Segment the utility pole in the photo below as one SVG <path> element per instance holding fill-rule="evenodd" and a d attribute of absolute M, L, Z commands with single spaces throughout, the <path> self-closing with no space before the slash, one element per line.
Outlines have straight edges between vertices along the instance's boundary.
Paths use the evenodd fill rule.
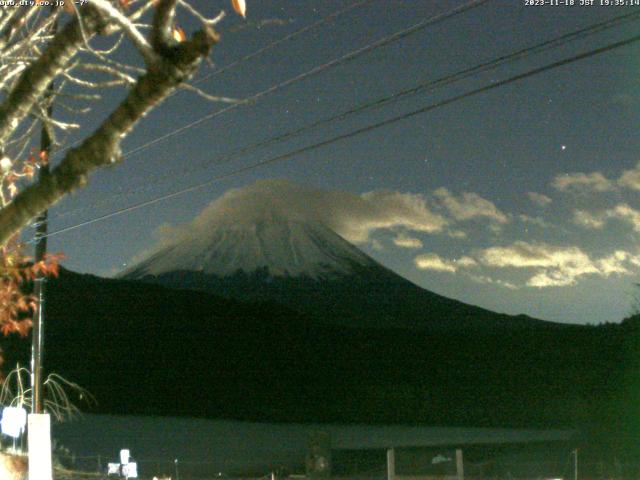
<path fill-rule="evenodd" d="M 456 468 L 457 480 L 464 480 L 464 468 L 463 453 L 462 449 L 457 448 L 459 449 L 456 449 Z"/>
<path fill-rule="evenodd" d="M 34 294 L 36 302 L 36 307 L 33 318 L 32 335 L 31 367 L 32 403 L 31 413 L 38 414 L 43 413 L 42 402 L 42 362 L 44 342 L 44 330 L 46 278 L 44 274 L 39 273 L 34 281 Z M 35 262 L 44 261 L 47 251 L 48 210 L 46 210 L 36 219 L 35 250 Z M 43 120 L 40 137 L 40 158 L 41 162 L 38 174 L 38 181 L 46 180 L 50 175 L 50 169 L 49 160 L 51 152 L 51 137 Z M 45 101 L 49 102 L 46 110 L 47 118 L 51 118 L 53 111 L 53 105 L 52 101 L 54 90 L 53 80 L 48 86 L 45 96 Z M 57 20 L 53 22 L 51 35 L 55 35 L 57 31 Z M 51 6 L 51 11 L 53 14 L 55 7 Z"/>
<path fill-rule="evenodd" d="M 34 282 L 34 293 L 36 301 L 36 308 L 34 314 L 32 332 L 31 371 L 32 401 L 31 413 L 28 419 L 29 480 L 52 480 L 51 424 L 49 415 L 44 413 L 43 404 L 42 379 L 42 362 L 44 338 L 45 295 L 46 277 L 40 272 Z M 36 235 L 35 262 L 44 260 L 47 249 L 47 210 L 37 218 Z M 43 163 L 40 167 L 39 176 L 40 180 L 50 174 L 48 162 L 51 146 L 51 140 L 45 125 L 43 125 L 41 135 L 41 157 Z M 51 116 L 52 109 L 49 104 L 46 112 Z M 53 86 L 49 85 L 49 92 L 52 92 Z"/>
<path fill-rule="evenodd" d="M 36 308 L 34 314 L 32 332 L 31 369 L 32 397 L 32 413 L 37 414 L 43 413 L 42 402 L 42 362 L 44 342 L 44 332 L 46 277 L 40 272 L 34 280 L 34 294 L 36 301 Z M 37 218 L 36 229 L 35 262 L 44 261 L 47 250 L 48 211 L 46 210 Z M 40 140 L 40 151 L 45 163 L 40 166 L 39 173 L 39 180 L 44 179 L 51 174 L 48 162 L 51 146 L 51 140 L 47 130 L 43 125 Z M 52 108 L 50 105 L 47 110 L 49 116 L 52 112 Z"/>
<path fill-rule="evenodd" d="M 32 400 L 31 413 L 28 418 L 29 480 L 52 480 L 51 428 L 49 415 L 43 412 L 42 375 L 42 359 L 44 339 L 45 291 L 46 277 L 40 272 L 34 280 L 34 294 L 36 298 L 36 308 L 34 314 L 32 332 L 31 371 Z M 35 262 L 44 260 L 47 248 L 47 210 L 37 218 L 36 235 Z M 40 144 L 43 163 L 40 167 L 39 176 L 40 180 L 50 174 L 48 162 L 51 145 L 51 140 L 45 125 L 43 125 L 41 135 Z M 47 109 L 47 114 L 51 115 L 52 109 L 50 104 Z M 49 92 L 52 92 L 53 86 L 49 85 Z"/>
<path fill-rule="evenodd" d="M 578 480 L 578 450 L 577 448 L 571 453 L 573 453 L 574 459 L 574 480 Z"/>
<path fill-rule="evenodd" d="M 395 465 L 395 449 L 392 447 L 387 449 L 387 480 L 395 480 L 396 476 Z"/>
<path fill-rule="evenodd" d="M 52 480 L 51 426 L 49 415 L 44 413 L 43 405 L 42 378 L 42 362 L 44 342 L 45 298 L 46 279 L 44 273 L 38 273 L 34 281 L 34 293 L 36 304 L 32 325 L 31 374 L 32 400 L 31 412 L 28 419 L 29 480 Z M 44 118 L 41 129 L 39 155 L 41 160 L 38 176 L 39 181 L 46 180 L 50 173 L 49 161 L 51 152 L 51 138 Z M 47 227 L 48 211 L 46 209 L 37 219 L 36 228 L 35 263 L 45 260 L 47 249 Z M 52 101 L 54 90 L 53 80 L 48 86 L 44 99 L 48 104 L 46 110 L 46 117 L 50 119 L 53 111 Z M 52 36 L 57 32 L 57 21 L 53 21 L 52 30 Z M 51 6 L 52 15 L 55 7 Z"/>

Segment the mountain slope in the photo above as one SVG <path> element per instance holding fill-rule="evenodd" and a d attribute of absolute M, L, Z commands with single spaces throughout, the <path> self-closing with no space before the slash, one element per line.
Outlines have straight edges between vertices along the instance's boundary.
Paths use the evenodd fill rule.
<path fill-rule="evenodd" d="M 355 275 L 326 277 L 320 280 L 307 277 L 272 276 L 266 268 L 248 274 L 243 271 L 224 277 L 191 271 L 178 270 L 156 275 L 147 275 L 137 278 L 142 281 L 161 284 L 167 287 L 200 290 L 242 301 L 272 301 L 312 317 L 321 324 L 379 328 L 396 327 L 448 332 L 470 329 L 500 330 L 518 328 L 545 328 L 552 325 L 562 328 L 562 324 L 554 324 L 522 315 L 516 316 L 500 314 L 444 297 L 421 288 L 385 269 L 379 268 L 358 268 Z M 124 276 L 128 280 L 134 277 Z"/>
<path fill-rule="evenodd" d="M 259 215 L 254 212 L 246 219 L 213 214 L 205 224 L 186 234 L 179 235 L 136 265 L 123 272 L 120 278 L 145 281 L 176 288 L 197 289 L 244 301 L 274 301 L 326 323 L 353 326 L 427 328 L 431 329 L 506 328 L 523 328 L 544 323 L 525 316 L 503 315 L 447 298 L 421 288 L 384 267 L 324 225 L 302 219 L 281 209 L 265 207 Z"/>
<path fill-rule="evenodd" d="M 596 328 L 577 326 L 494 331 L 460 331 L 446 335 L 436 332 L 399 329 L 323 326 L 274 303 L 245 304 L 196 291 L 175 290 L 134 281 L 110 280 L 65 271 L 48 285 L 45 367 L 87 387 L 99 400 L 94 412 L 126 414 L 174 415 L 261 420 L 384 423 L 423 423 L 452 426 L 573 426 L 589 413 L 579 407 L 586 398 L 598 413 L 609 397 L 620 391 L 618 379 L 624 365 L 620 345 L 626 334 L 618 327 Z M 8 363 L 28 356 L 29 342 L 17 339 L 2 344 Z"/>
<path fill-rule="evenodd" d="M 266 218 L 262 218 L 252 223 L 225 222 L 221 225 L 212 225 L 210 230 L 204 235 L 168 245 L 125 273 L 124 278 L 137 278 L 147 276 L 158 276 L 175 271 L 183 270 L 222 277 L 234 275 L 239 272 L 252 272 L 266 269 L 271 276 L 292 277 L 302 276 L 315 279 L 330 278 L 336 276 L 353 274 L 358 267 L 375 266 L 376 262 L 326 227 L 280 217 L 273 213 Z"/>

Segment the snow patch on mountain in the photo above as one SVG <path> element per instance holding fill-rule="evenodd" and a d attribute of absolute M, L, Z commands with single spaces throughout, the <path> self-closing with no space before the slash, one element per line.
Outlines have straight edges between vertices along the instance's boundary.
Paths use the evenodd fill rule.
<path fill-rule="evenodd" d="M 275 276 L 307 276 L 311 278 L 323 278 L 328 276 L 353 274 L 356 267 L 379 266 L 375 261 L 327 226 L 315 209 L 311 210 L 302 202 L 292 202 L 289 196 L 279 195 L 284 187 L 289 190 L 301 188 L 285 181 L 265 181 L 244 189 L 232 190 L 211 204 L 192 222 L 184 226 L 164 228 L 160 245 L 140 262 L 120 275 L 129 278 L 139 278 L 149 275 L 157 276 L 174 271 L 189 271 L 228 277 L 240 271 L 247 273 L 268 269 L 269 274 Z"/>
<path fill-rule="evenodd" d="M 267 268 L 271 275 L 286 276 L 297 276 L 304 275 L 314 278 L 335 274 L 350 274 L 356 265 L 364 266 L 376 264 L 373 260 L 326 227 L 285 219 L 235 224 L 229 222 L 223 225 L 212 225 L 208 235 L 189 239 L 184 238 L 163 248 L 127 272 L 125 276 L 141 277 L 147 275 L 158 275 L 174 271 L 194 271 L 221 276 L 227 276 L 242 271 L 248 273 Z"/>

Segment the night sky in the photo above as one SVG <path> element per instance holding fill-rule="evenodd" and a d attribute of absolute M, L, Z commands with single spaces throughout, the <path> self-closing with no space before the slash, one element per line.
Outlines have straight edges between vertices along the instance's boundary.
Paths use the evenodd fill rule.
<path fill-rule="evenodd" d="M 640 138 L 637 131 L 640 109 L 640 43 L 634 44 L 566 65 L 339 142 L 215 182 L 204 188 L 50 237 L 50 251 L 65 251 L 68 269 L 113 276 L 156 242 L 158 227 L 190 222 L 209 204 L 231 188 L 260 188 L 265 179 L 282 179 L 283 194 L 307 192 L 341 217 L 342 234 L 383 264 L 429 290 L 492 310 L 572 323 L 596 323 L 621 320 L 633 310 L 640 263 Z M 433 90 L 317 128 L 298 137 L 220 164 L 221 155 L 430 80 L 434 80 L 614 17 L 639 11 L 637 6 L 526 6 L 524 0 L 492 1 L 259 99 L 255 104 L 241 106 L 130 155 L 122 164 L 91 177 L 88 187 L 51 209 L 51 232 L 193 185 L 299 148 L 638 34 L 639 21 L 634 21 Z M 467 2 L 373 0 L 199 84 L 207 93 L 242 99 Z M 352 3 L 337 0 L 249 1 L 247 22 L 231 12 L 221 26 L 222 40 L 211 55 L 215 66 L 203 65 L 199 78 Z M 209 102 L 184 91 L 168 99 L 125 140 L 122 151 L 129 151 L 229 105 Z M 107 94 L 88 119 L 83 134 L 91 130 L 122 92 Z M 338 191 L 354 198 L 368 212 L 356 215 L 346 207 L 332 204 Z M 194 0 L 195 6 L 212 15 L 229 2 Z M 185 31 L 196 27 L 184 20 Z"/>

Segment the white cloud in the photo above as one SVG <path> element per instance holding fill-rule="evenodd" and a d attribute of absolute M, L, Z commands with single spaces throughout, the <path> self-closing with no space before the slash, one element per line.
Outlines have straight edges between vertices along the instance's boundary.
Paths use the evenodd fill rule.
<path fill-rule="evenodd" d="M 640 211 L 634 209 L 627 204 L 619 204 L 612 209 L 607 211 L 607 216 L 614 218 L 624 221 L 630 224 L 636 232 L 640 232 Z"/>
<path fill-rule="evenodd" d="M 410 231 L 433 233 L 442 231 L 447 222 L 443 217 L 430 210 L 424 197 L 420 195 L 386 190 L 368 192 L 360 195 L 348 192 L 335 190 L 322 190 L 297 184 L 284 179 L 261 180 L 249 186 L 230 190 L 214 201 L 191 223 L 190 228 L 205 228 L 213 222 L 228 219 L 235 222 L 241 221 L 253 223 L 258 220 L 278 216 L 321 223 L 332 229 L 349 241 L 362 244 L 370 241 L 370 234 L 374 231 L 384 229 L 404 228 Z"/>
<path fill-rule="evenodd" d="M 527 286 L 539 288 L 558 287 L 574 285 L 576 282 L 576 276 L 561 270 L 552 270 L 550 271 L 543 271 L 531 277 L 527 282 Z"/>
<path fill-rule="evenodd" d="M 593 261 L 593 267 L 596 271 L 584 271 L 587 273 L 595 273 L 603 277 L 608 277 L 613 274 L 624 275 L 632 275 L 633 273 L 624 263 L 630 263 L 636 265 L 640 262 L 640 256 L 634 256 L 627 252 L 619 250 L 612 254 L 597 260 Z M 527 285 L 540 288 L 554 286 L 565 286 L 575 284 L 577 277 L 585 273 L 576 273 L 569 270 L 558 269 L 541 272 L 531 277 L 527 283 Z"/>
<path fill-rule="evenodd" d="M 486 217 L 496 222 L 504 224 L 508 222 L 508 217 L 497 208 L 494 203 L 481 197 L 477 193 L 464 192 L 461 196 L 457 197 L 451 193 L 448 189 L 441 187 L 433 192 L 434 195 L 456 220 L 463 221 L 481 217 Z"/>
<path fill-rule="evenodd" d="M 461 230 L 451 230 L 447 232 L 447 235 L 451 237 L 451 238 L 462 239 L 467 238 L 467 233 Z"/>
<path fill-rule="evenodd" d="M 475 267 L 479 264 L 475 259 L 469 256 L 465 256 L 451 260 L 445 259 L 434 253 L 420 254 L 413 260 L 417 268 L 424 270 L 431 270 L 454 273 L 460 269 Z"/>
<path fill-rule="evenodd" d="M 552 203 L 552 199 L 546 195 L 534 192 L 527 192 L 527 195 L 530 200 L 534 203 L 539 206 L 544 207 Z"/>
<path fill-rule="evenodd" d="M 478 265 L 478 264 L 476 260 L 469 256 L 464 256 L 454 261 L 458 267 L 465 267 L 463 268 L 474 267 Z"/>
<path fill-rule="evenodd" d="M 606 220 L 605 215 L 601 214 L 595 214 L 582 210 L 575 210 L 573 213 L 573 223 L 580 226 L 587 228 L 595 229 L 599 229 L 603 227 Z"/>
<path fill-rule="evenodd" d="M 324 211 L 323 219 L 325 224 L 333 224 L 337 231 L 353 241 L 366 241 L 371 230 L 403 227 L 409 230 L 428 233 L 440 232 L 447 223 L 443 217 L 435 213 L 431 212 L 424 197 L 417 194 L 405 193 L 383 190 L 356 195 L 351 193 L 334 191 L 326 193 L 326 202 L 336 202 L 334 212 L 324 210 L 325 205 L 321 201 L 318 207 Z M 331 221 L 332 214 L 339 214 L 337 221 Z"/>
<path fill-rule="evenodd" d="M 573 285 L 584 275 L 597 275 L 606 278 L 612 274 L 622 274 L 627 275 L 633 273 L 623 264 L 640 262 L 640 256 L 635 256 L 627 252 L 619 250 L 608 256 L 598 259 L 593 259 L 578 247 L 574 246 L 566 247 L 561 247 L 540 243 L 535 244 L 519 241 L 511 245 L 503 247 L 491 247 L 480 252 L 477 256 L 481 263 L 486 266 L 500 268 L 535 269 L 536 271 L 527 281 L 525 285 L 538 288 Z"/>
<path fill-rule="evenodd" d="M 518 218 L 521 222 L 531 224 L 538 226 L 542 228 L 547 228 L 551 227 L 551 225 L 541 217 L 533 217 L 523 214 L 522 214 L 518 216 Z"/>
<path fill-rule="evenodd" d="M 156 245 L 136 255 L 130 263 L 136 263 L 164 246 L 178 242 L 183 239 L 206 238 L 211 225 L 231 223 L 235 224 L 256 225 L 261 221 L 278 218 L 323 224 L 351 242 L 358 244 L 369 243 L 373 249 L 382 249 L 382 245 L 370 236 L 377 230 L 395 230 L 399 228 L 412 232 L 438 233 L 443 231 L 448 222 L 443 216 L 432 212 L 423 195 L 386 190 L 375 191 L 359 194 L 336 190 L 323 190 L 294 183 L 285 179 L 260 180 L 242 188 L 230 189 L 203 209 L 193 221 L 176 226 L 164 225 L 155 231 Z"/>
<path fill-rule="evenodd" d="M 574 223 L 585 228 L 598 229 L 602 228 L 609 219 L 616 219 L 629 224 L 636 232 L 640 232 L 640 211 L 633 208 L 627 204 L 617 204 L 614 208 L 595 213 L 579 210 L 574 211 L 573 218 Z"/>
<path fill-rule="evenodd" d="M 426 270 L 431 270 L 443 272 L 448 272 L 452 273 L 456 272 L 457 268 L 455 264 L 448 260 L 443 259 L 438 255 L 434 253 L 429 253 L 425 254 L 418 255 L 414 260 L 415 264 L 419 269 Z"/>
<path fill-rule="evenodd" d="M 423 243 L 420 239 L 406 235 L 405 233 L 400 233 L 393 239 L 393 243 L 397 246 L 403 248 L 407 248 L 414 249 L 423 247 Z"/>
<path fill-rule="evenodd" d="M 520 288 L 514 284 L 510 282 L 498 279 L 493 278 L 485 275 L 473 275 L 469 274 L 468 277 L 473 281 L 477 283 L 495 285 L 501 286 L 507 288 L 511 290 L 515 290 Z"/>
<path fill-rule="evenodd" d="M 573 268 L 581 270 L 589 270 L 590 260 L 588 256 L 577 247 L 556 247 L 541 243 L 537 244 L 533 244 L 522 241 L 518 241 L 509 246 L 503 247 L 491 247 L 484 250 L 480 253 L 480 258 L 482 263 L 488 266 L 502 268 L 506 267 L 525 268 L 539 267 L 546 268 L 555 268 L 571 266 Z"/>
<path fill-rule="evenodd" d="M 620 176 L 616 179 L 610 179 L 605 177 L 603 173 L 597 171 L 589 173 L 580 172 L 568 173 L 556 176 L 552 182 L 553 187 L 560 191 L 593 192 L 605 192 L 623 189 L 640 190 L 640 162 L 633 168 L 628 170 L 624 170 Z M 531 200 L 535 201 L 530 192 L 528 195 Z"/>
<path fill-rule="evenodd" d="M 608 276 L 612 274 L 621 274 L 628 275 L 632 273 L 623 263 L 629 262 L 637 266 L 640 256 L 634 256 L 627 252 L 619 250 L 612 254 L 597 261 L 597 267 L 604 276 Z"/>
<path fill-rule="evenodd" d="M 163 223 L 155 228 L 152 233 L 153 238 L 155 242 L 153 246 L 149 249 L 146 249 L 134 255 L 128 262 L 129 265 L 135 265 L 147 259 L 151 253 L 174 243 L 176 238 L 179 238 L 185 234 L 185 226 L 174 226 L 168 223 Z"/>
<path fill-rule="evenodd" d="M 635 168 L 629 170 L 625 170 L 619 178 L 617 182 L 621 187 L 628 188 L 634 190 L 640 190 L 640 163 L 638 163 Z"/>
<path fill-rule="evenodd" d="M 414 260 L 417 268 L 424 270 L 431 270 L 440 272 L 455 273 L 461 270 L 478 267 L 478 262 L 473 258 L 469 256 L 465 256 L 452 260 L 445 259 L 434 253 L 418 255 Z M 488 284 L 500 286 L 510 289 L 517 289 L 517 286 L 510 282 L 499 279 L 495 279 L 485 275 L 462 272 L 464 276 L 477 283 Z"/>
<path fill-rule="evenodd" d="M 563 191 L 592 192 L 604 192 L 614 190 L 614 184 L 600 172 L 585 173 L 581 172 L 576 172 L 574 173 L 568 173 L 559 175 L 554 178 L 552 185 L 556 190 Z"/>
<path fill-rule="evenodd" d="M 529 271 L 523 286 L 538 288 L 558 287 L 574 285 L 583 277 L 589 275 L 608 277 L 612 275 L 632 275 L 640 264 L 640 254 L 635 255 L 622 250 L 616 250 L 612 254 L 594 259 L 577 246 L 558 246 L 541 243 L 532 243 L 517 241 L 510 245 L 489 247 L 475 252 L 473 256 L 465 256 L 451 260 L 442 257 L 434 252 L 417 256 L 414 261 L 418 269 L 454 273 L 473 268 L 476 272 L 460 272 L 473 281 L 479 283 L 496 285 L 511 289 L 520 288 L 514 282 L 485 274 L 484 268 L 507 270 L 520 270 Z"/>

